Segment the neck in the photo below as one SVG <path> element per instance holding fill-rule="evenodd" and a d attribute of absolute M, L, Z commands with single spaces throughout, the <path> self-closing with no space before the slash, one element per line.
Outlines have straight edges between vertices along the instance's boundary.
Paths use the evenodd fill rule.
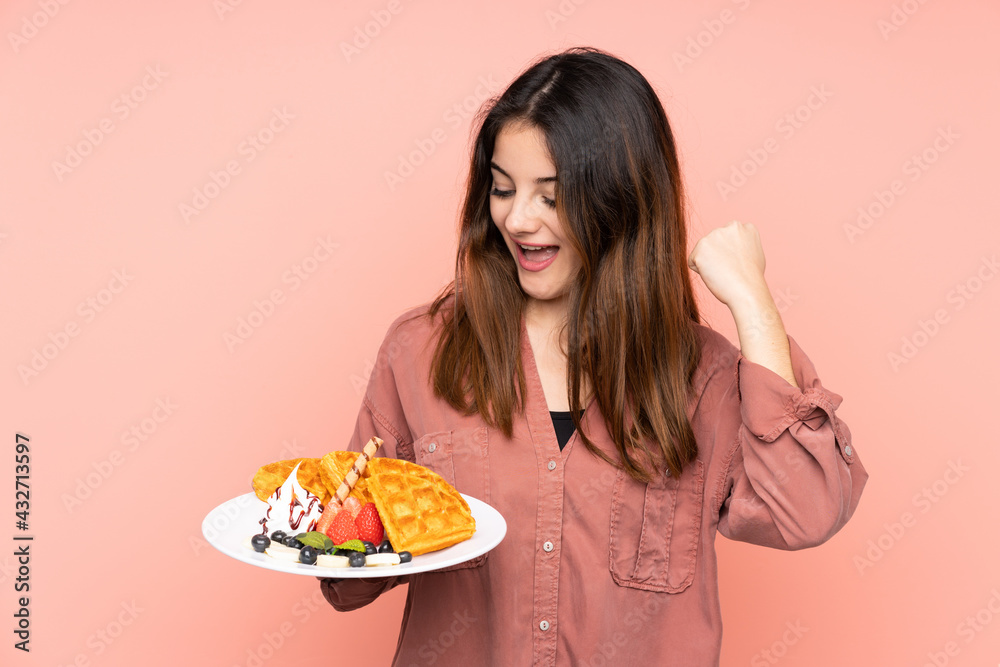
<path fill-rule="evenodd" d="M 568 298 L 564 297 L 557 300 L 540 300 L 530 299 L 526 302 L 524 311 L 525 323 L 534 358 L 542 381 L 547 403 L 554 411 L 566 411 L 570 409 L 566 396 L 569 360 L 567 358 L 567 333 L 565 327 L 569 315 Z M 584 407 L 591 398 L 591 383 L 585 375 L 581 378 L 580 397 L 580 405 Z"/>
<path fill-rule="evenodd" d="M 559 328 L 566 322 L 568 315 L 568 298 L 564 296 L 557 299 L 547 300 L 528 299 L 524 310 L 526 322 L 530 326 L 550 333 Z"/>

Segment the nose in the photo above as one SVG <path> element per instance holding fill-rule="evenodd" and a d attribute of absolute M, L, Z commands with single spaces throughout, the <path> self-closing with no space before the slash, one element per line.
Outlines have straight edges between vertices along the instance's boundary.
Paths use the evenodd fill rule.
<path fill-rule="evenodd" d="M 542 210 L 541 205 L 536 199 L 525 197 L 519 197 L 515 194 L 510 211 L 505 221 L 505 226 L 511 234 L 530 234 L 540 229 Z"/>

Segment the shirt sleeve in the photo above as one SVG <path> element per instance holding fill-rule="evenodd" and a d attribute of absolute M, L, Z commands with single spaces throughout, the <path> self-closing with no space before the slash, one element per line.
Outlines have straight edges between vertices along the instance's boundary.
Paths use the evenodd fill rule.
<path fill-rule="evenodd" d="M 799 387 L 795 387 L 773 371 L 738 354 L 735 371 L 735 393 L 739 417 L 738 433 L 728 452 L 725 471 L 723 500 L 719 509 L 719 532 L 731 539 L 781 549 L 793 550 L 817 546 L 832 537 L 853 515 L 868 477 L 851 441 L 851 432 L 835 412 L 843 398 L 822 386 L 812 363 L 792 337 L 788 336 L 793 371 Z"/>
<path fill-rule="evenodd" d="M 380 349 L 364 396 L 354 432 L 345 450 L 360 452 L 373 435 L 384 441 L 376 456 L 403 458 L 413 461 L 412 443 L 405 422 L 391 363 L 394 349 L 391 336 L 387 336 Z M 386 577 L 353 579 L 320 578 L 322 596 L 338 611 L 349 611 L 366 606 L 382 594 L 407 581 L 407 577 Z"/>

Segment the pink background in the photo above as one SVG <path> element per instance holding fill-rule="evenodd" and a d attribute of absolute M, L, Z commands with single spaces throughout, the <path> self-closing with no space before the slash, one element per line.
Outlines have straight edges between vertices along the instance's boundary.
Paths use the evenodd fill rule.
<path fill-rule="evenodd" d="M 362 611 L 341 615 L 320 602 L 315 580 L 259 570 L 223 556 L 203 541 L 199 525 L 212 506 L 247 490 L 250 476 L 264 462 L 340 449 L 352 431 L 365 379 L 387 325 L 406 308 L 429 300 L 451 277 L 472 110 L 540 55 L 578 44 L 602 47 L 633 63 L 659 91 L 675 130 L 691 200 L 690 243 L 736 217 L 759 228 L 768 260 L 767 278 L 788 330 L 813 359 L 826 385 L 846 398 L 840 412 L 872 477 L 853 521 L 821 548 L 791 554 L 718 539 L 724 620 L 723 665 L 990 665 L 1000 663 L 1000 586 L 995 431 L 1000 228 L 997 203 L 999 10 L 994 2 L 823 2 L 716 0 L 710 3 L 562 2 L 447 3 L 415 2 L 171 2 L 18 0 L 2 3 L 0 61 L 0 339 L 2 343 L 0 509 L 0 663 L 32 665 L 256 665 L 328 664 L 344 658 L 387 665 L 395 644 L 405 590 L 398 589 Z M 31 437 L 31 654 L 13 650 L 14 433 Z M 731 317 L 695 278 L 707 322 L 735 341 Z M 239 344 L 226 339 L 257 308 L 268 312 Z M 187 221 L 179 208 L 206 190 L 213 198 Z M 718 187 L 735 171 L 746 180 L 724 197 Z M 861 206 L 874 214 L 848 238 Z M 57 174 L 73 148 L 88 154 Z M 411 164 L 392 188 L 385 177 Z M 280 303 L 258 306 L 278 289 Z M 242 143 L 259 134 L 260 150 Z"/>

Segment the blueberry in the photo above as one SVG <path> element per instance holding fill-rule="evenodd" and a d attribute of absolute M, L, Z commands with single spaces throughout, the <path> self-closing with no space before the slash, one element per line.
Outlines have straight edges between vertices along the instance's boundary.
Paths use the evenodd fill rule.
<path fill-rule="evenodd" d="M 349 565 L 352 567 L 365 567 L 366 561 L 365 554 L 356 551 L 352 551 L 350 555 L 348 556 L 349 560 Z"/>
<path fill-rule="evenodd" d="M 293 548 L 300 549 L 306 546 L 294 536 L 288 535 L 283 542 L 284 545 Z"/>
<path fill-rule="evenodd" d="M 408 551 L 402 551 L 398 553 L 400 559 L 400 563 L 404 563 L 411 562 L 412 558 L 412 554 Z"/>
<path fill-rule="evenodd" d="M 356 553 L 352 550 L 348 549 L 343 549 L 339 548 L 334 550 L 334 555 L 341 556 L 348 556 L 352 553 Z"/>
<path fill-rule="evenodd" d="M 370 555 L 378 553 L 378 550 L 372 542 L 368 541 L 364 541 L 363 545 L 365 549 L 365 554 Z"/>
<path fill-rule="evenodd" d="M 389 540 L 385 539 L 378 548 L 378 553 L 393 553 L 394 550 Z"/>
<path fill-rule="evenodd" d="M 283 544 L 285 539 L 287 536 L 285 532 L 280 530 L 276 530 L 271 534 L 270 538 L 272 541 Z"/>
<path fill-rule="evenodd" d="M 270 545 L 271 540 L 266 535 L 256 534 L 251 539 L 251 545 L 256 552 L 263 553 Z"/>
<path fill-rule="evenodd" d="M 310 546 L 304 546 L 300 552 L 299 561 L 304 564 L 308 565 L 312 565 L 316 563 L 318 554 L 316 549 Z"/>

